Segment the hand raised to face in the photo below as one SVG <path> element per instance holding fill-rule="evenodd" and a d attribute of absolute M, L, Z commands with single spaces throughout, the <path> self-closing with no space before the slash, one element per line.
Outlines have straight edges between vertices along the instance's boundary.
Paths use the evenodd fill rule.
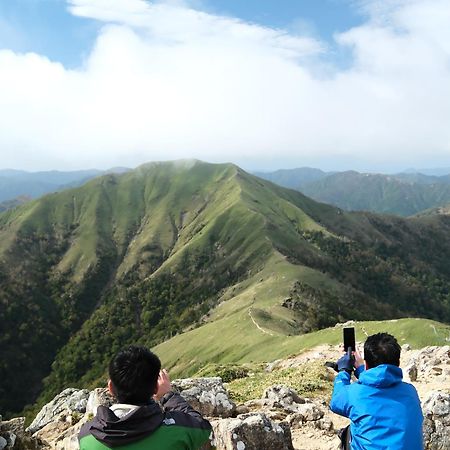
<path fill-rule="evenodd" d="M 161 370 L 158 377 L 157 386 L 156 392 L 154 396 L 154 399 L 158 401 L 167 393 L 171 391 L 172 389 L 170 378 L 168 372 L 164 369 L 162 370 Z"/>

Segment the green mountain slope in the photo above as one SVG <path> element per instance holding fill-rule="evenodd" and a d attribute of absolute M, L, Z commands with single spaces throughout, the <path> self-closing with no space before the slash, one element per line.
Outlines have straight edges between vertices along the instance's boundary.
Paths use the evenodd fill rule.
<path fill-rule="evenodd" d="M 302 335 L 290 336 L 272 332 L 270 334 L 256 322 L 248 323 L 237 321 L 236 313 L 229 311 L 230 317 L 229 323 L 243 323 L 242 329 L 236 334 L 236 328 L 222 321 L 215 326 L 204 326 L 177 336 L 155 347 L 153 351 L 162 356 L 164 366 L 175 376 L 185 376 L 193 374 L 210 364 L 243 364 L 268 362 L 298 354 L 319 345 L 326 344 L 339 345 L 342 341 L 342 328 L 338 327 L 328 328 Z M 396 336 L 400 344 L 408 343 L 414 348 L 420 348 L 431 345 L 449 345 L 450 339 L 450 326 L 434 321 L 417 319 L 397 319 L 385 321 L 366 321 L 358 322 L 354 325 L 357 341 L 364 342 L 367 336 L 379 332 L 387 332 Z M 240 335 L 240 339 L 235 336 Z"/>
<path fill-rule="evenodd" d="M 422 211 L 416 214 L 416 217 L 421 217 L 437 215 L 450 215 L 450 203 L 434 208 L 428 209 L 424 211 Z"/>
<path fill-rule="evenodd" d="M 136 342 L 154 346 L 176 336 L 174 342 L 191 335 L 189 351 L 178 348 L 179 367 L 191 372 L 198 364 L 189 360 L 192 351 L 202 355 L 202 361 L 241 360 L 247 355 L 262 354 L 267 345 L 289 346 L 287 337 L 327 327 L 348 319 L 366 320 L 418 316 L 450 321 L 450 267 L 447 260 L 450 249 L 450 217 L 442 216 L 408 219 L 345 212 L 253 176 L 230 164 L 215 165 L 192 161 L 148 164 L 121 176 L 112 174 L 93 180 L 79 188 L 52 194 L 0 215 L 0 321 L 8 326 L 0 336 L 0 400 L 4 412 L 16 412 L 39 396 L 43 402 L 68 385 L 89 386 L 101 380 L 111 354 L 127 343 Z"/>
<path fill-rule="evenodd" d="M 405 173 L 390 175 L 361 173 L 354 171 L 331 173 L 322 172 L 315 169 L 290 169 L 292 170 L 277 171 L 269 173 L 258 173 L 257 175 L 263 178 L 274 182 L 282 186 L 298 190 L 316 200 L 331 204 L 350 211 L 354 210 L 367 211 L 404 216 L 410 216 L 427 209 L 444 205 L 450 201 L 450 176 L 431 176 L 418 173 Z"/>
<path fill-rule="evenodd" d="M 302 192 L 318 200 L 333 204 L 348 210 L 365 210 L 409 216 L 426 209 L 448 203 L 450 199 L 450 183 L 437 182 L 433 183 L 410 182 L 408 178 L 374 174 L 362 174 L 355 172 L 344 172 L 331 175 L 324 179 L 301 187 Z"/>

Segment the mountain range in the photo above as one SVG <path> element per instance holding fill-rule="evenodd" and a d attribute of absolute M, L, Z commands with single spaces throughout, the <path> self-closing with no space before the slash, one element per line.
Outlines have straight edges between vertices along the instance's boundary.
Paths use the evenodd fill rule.
<path fill-rule="evenodd" d="M 368 320 L 418 316 L 450 322 L 450 216 L 434 214 L 406 219 L 369 213 L 351 213 L 313 200 L 294 190 L 286 189 L 252 175 L 231 164 L 207 164 L 196 160 L 161 163 L 151 163 L 124 174 L 108 174 L 91 180 L 79 187 L 53 193 L 0 214 L 0 321 L 5 327 L 0 336 L 0 403 L 4 413 L 20 411 L 27 404 L 46 401 L 66 386 L 93 386 L 103 381 L 110 356 L 126 343 L 139 343 L 154 347 L 174 373 L 194 374 L 205 361 L 213 362 L 245 360 L 262 361 L 283 351 L 292 338 L 351 319 Z"/>
<path fill-rule="evenodd" d="M 297 190 L 316 200 L 334 205 L 347 210 L 370 211 L 403 216 L 409 216 L 427 211 L 427 215 L 433 211 L 440 213 L 446 211 L 445 206 L 450 205 L 450 175 L 446 173 L 446 169 L 426 171 L 427 174 L 411 170 L 392 175 L 361 173 L 355 171 L 333 172 L 325 172 L 319 169 L 305 167 L 296 169 L 283 169 L 272 172 L 258 172 L 254 174 L 284 187 Z M 29 200 L 46 194 L 81 185 L 95 177 L 110 173 L 123 173 L 131 169 L 115 168 L 107 171 L 91 170 L 68 172 L 55 171 L 39 172 L 29 172 L 14 170 L 0 170 L 0 212 L 12 208 Z M 441 173 L 444 175 L 432 175 L 432 173 Z"/>
<path fill-rule="evenodd" d="M 443 206 L 450 203 L 450 175 L 435 176 L 418 173 L 401 173 L 392 175 L 361 173 L 355 171 L 335 172 L 324 172 L 318 169 L 308 168 L 301 168 L 262 173 L 263 172 L 254 173 L 258 176 L 288 188 L 295 189 L 316 200 L 334 205 L 347 210 L 371 211 L 387 214 L 394 214 L 404 216 L 410 216 L 432 208 Z"/>
<path fill-rule="evenodd" d="M 6 200 L 2 202 L 0 202 L 0 212 L 1 212 L 14 208 L 31 200 L 31 198 L 27 196 L 23 195 L 24 196 L 19 196 L 15 198 L 10 200 Z"/>
<path fill-rule="evenodd" d="M 23 202 L 27 198 L 37 198 L 48 193 L 55 192 L 64 189 L 79 186 L 93 178 L 108 173 L 123 173 L 130 169 L 118 167 L 107 170 L 108 171 L 94 169 L 90 170 L 66 171 L 55 171 L 29 172 L 20 170 L 6 169 L 0 170 L 0 208 L 9 209 Z"/>

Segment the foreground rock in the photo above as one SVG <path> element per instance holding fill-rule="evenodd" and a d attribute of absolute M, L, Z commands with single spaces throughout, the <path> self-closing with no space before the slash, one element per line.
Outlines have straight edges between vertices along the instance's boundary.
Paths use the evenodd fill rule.
<path fill-rule="evenodd" d="M 432 392 L 423 404 L 424 422 L 424 434 L 425 448 L 428 450 L 443 450 L 450 449 L 450 395 L 442 392 Z"/>
<path fill-rule="evenodd" d="M 413 350 L 404 352 L 403 358 L 405 362 L 404 367 L 404 374 L 413 382 L 417 381 L 428 382 L 433 379 L 437 381 L 447 379 L 450 377 L 450 346 L 446 345 L 441 347 L 435 346 L 429 346 L 419 350 Z"/>
<path fill-rule="evenodd" d="M 97 388 L 90 392 L 86 406 L 86 414 L 89 415 L 95 416 L 97 412 L 97 408 L 100 406 L 104 406 L 109 407 L 115 403 L 116 401 L 107 388 Z"/>
<path fill-rule="evenodd" d="M 274 408 L 281 408 L 287 411 L 291 412 L 295 412 L 298 410 L 299 406 L 306 403 L 306 400 L 298 396 L 298 394 L 292 389 L 287 386 L 281 385 L 275 385 L 265 390 L 263 397 L 263 405 L 268 406 Z"/>
<path fill-rule="evenodd" d="M 261 413 L 248 413 L 232 419 L 218 420 L 212 422 L 216 448 L 222 450 L 261 450 L 261 448 L 275 450 L 294 450 L 289 426 L 285 423 L 277 423 L 272 421 L 265 415 Z"/>
<path fill-rule="evenodd" d="M 334 430 L 330 420 L 324 417 L 328 410 L 328 406 L 319 401 L 313 401 L 307 398 L 303 398 L 298 395 L 295 390 L 283 385 L 275 385 L 265 390 L 262 399 L 246 402 L 245 406 L 250 409 L 258 411 L 259 410 L 271 418 L 277 420 L 284 421 L 289 424 L 291 428 L 298 428 L 307 424 L 319 429 L 330 431 Z"/>
<path fill-rule="evenodd" d="M 25 431 L 25 417 L 18 417 L 20 418 L 15 418 L 8 421 L 2 421 L 0 417 L 0 450 L 8 450 L 12 449 L 17 450 L 29 450 L 48 449 L 49 447 L 47 444 L 38 438 L 32 437 L 31 434 Z"/>
<path fill-rule="evenodd" d="M 90 392 L 86 391 L 82 391 L 66 393 L 67 402 L 62 403 L 61 394 L 43 408 L 35 420 L 40 416 L 46 418 L 50 416 L 54 416 L 54 419 L 34 433 L 33 437 L 38 439 L 56 450 L 78 450 L 78 434 L 83 424 L 89 420 L 96 414 L 98 406 L 110 406 L 114 403 L 114 399 L 106 388 L 97 388 Z M 80 397 L 84 398 L 81 404 L 75 400 Z M 84 414 L 80 414 L 80 408 L 82 405 L 84 409 Z M 75 405 L 75 409 L 70 408 Z"/>
<path fill-rule="evenodd" d="M 197 410 L 203 415 L 209 417 L 219 417 L 226 418 L 231 417 L 235 414 L 236 407 L 235 403 L 231 401 L 220 377 L 212 377 L 208 378 L 199 378 L 179 379 L 172 382 L 173 387 L 181 393 L 186 400 L 190 403 L 193 408 Z"/>
<path fill-rule="evenodd" d="M 72 388 L 68 388 L 55 397 L 52 401 L 43 407 L 27 430 L 29 433 L 34 433 L 45 427 L 47 425 L 52 422 L 62 422 L 66 421 L 72 423 L 73 415 L 81 417 L 86 411 L 86 407 L 90 392 L 87 390 L 81 390 Z"/>

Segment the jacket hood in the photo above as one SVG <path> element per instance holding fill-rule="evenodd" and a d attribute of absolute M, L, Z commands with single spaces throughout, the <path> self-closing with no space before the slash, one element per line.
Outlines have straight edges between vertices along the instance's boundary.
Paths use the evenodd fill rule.
<path fill-rule="evenodd" d="M 152 402 L 148 405 L 139 407 L 119 419 L 112 410 L 103 406 L 99 406 L 97 410 L 97 414 L 90 423 L 89 432 L 98 440 L 111 448 L 129 444 L 139 440 L 149 435 L 160 426 L 164 418 L 164 414 L 158 404 Z"/>
<path fill-rule="evenodd" d="M 388 364 L 384 364 L 364 371 L 360 374 L 359 381 L 360 383 L 368 386 L 377 387 L 389 387 L 397 384 L 401 382 L 403 377 L 402 369 L 396 366 Z"/>

